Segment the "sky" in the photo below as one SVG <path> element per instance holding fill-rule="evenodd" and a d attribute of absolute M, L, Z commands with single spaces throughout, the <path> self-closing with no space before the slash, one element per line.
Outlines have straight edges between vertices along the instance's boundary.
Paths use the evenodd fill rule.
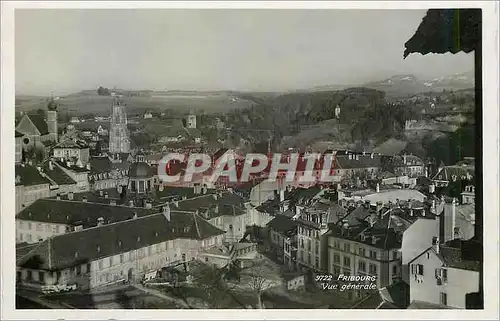
<path fill-rule="evenodd" d="M 356 85 L 400 74 L 413 74 L 422 78 L 433 78 L 473 70 L 473 53 L 463 54 L 426 55 L 414 54 L 403 60 L 404 43 L 411 37 L 425 14 L 425 10 L 288 10 L 284 9 L 264 10 L 212 9 L 208 10 L 140 9 L 136 10 L 114 9 L 57 9 L 17 9 L 15 15 L 15 41 L 16 93 L 34 95 L 61 95 L 104 86 L 110 88 L 168 90 L 225 90 L 280 91 L 303 89 L 327 85 Z"/>

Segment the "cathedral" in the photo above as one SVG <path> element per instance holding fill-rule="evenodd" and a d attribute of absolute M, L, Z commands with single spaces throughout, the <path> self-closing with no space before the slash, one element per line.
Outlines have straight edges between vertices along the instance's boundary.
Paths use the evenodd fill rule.
<path fill-rule="evenodd" d="M 111 119 L 111 123 L 109 135 L 109 151 L 111 154 L 126 153 L 130 153 L 130 142 L 129 133 L 127 127 L 127 118 L 125 109 L 125 105 L 119 97 L 115 96 L 113 99 Z"/>

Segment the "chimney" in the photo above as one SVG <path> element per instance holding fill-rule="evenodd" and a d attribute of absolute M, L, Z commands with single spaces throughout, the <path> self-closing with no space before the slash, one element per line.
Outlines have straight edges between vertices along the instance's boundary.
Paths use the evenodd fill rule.
<path fill-rule="evenodd" d="M 87 197 L 85 196 L 82 197 L 82 202 L 87 202 Z"/>
<path fill-rule="evenodd" d="M 138 217 L 137 212 L 134 212 L 133 215 L 133 219 L 137 219 Z"/>
<path fill-rule="evenodd" d="M 167 219 L 170 223 L 171 219 L 170 207 L 168 203 L 163 207 L 163 214 L 166 219 Z"/>
<path fill-rule="evenodd" d="M 406 165 L 407 163 L 407 157 L 405 153 L 403 156 L 403 165 Z"/>
<path fill-rule="evenodd" d="M 74 193 L 73 192 L 69 192 L 68 195 L 68 200 L 73 200 L 74 198 Z"/>
<path fill-rule="evenodd" d="M 57 200 L 61 200 L 61 197 L 59 193 L 57 193 L 57 197 L 56 198 Z"/>
<path fill-rule="evenodd" d="M 214 207 L 214 211 L 215 213 L 219 213 L 219 206 L 217 203 Z"/>
<path fill-rule="evenodd" d="M 109 196 L 107 192 L 104 192 L 104 198 L 107 199 L 108 199 Z"/>
<path fill-rule="evenodd" d="M 438 255 L 440 250 L 439 238 L 440 237 L 433 237 L 432 240 L 432 246 L 436 252 Z"/>
<path fill-rule="evenodd" d="M 103 217 L 99 217 L 97 221 L 97 226 L 103 226 L 104 224 L 104 219 Z"/>
<path fill-rule="evenodd" d="M 120 194 L 122 193 L 122 187 L 119 183 L 116 187 L 117 187 L 117 193 Z"/>
<path fill-rule="evenodd" d="M 48 165 L 50 171 L 53 171 L 54 169 L 53 164 L 51 160 L 49 160 Z"/>
<path fill-rule="evenodd" d="M 145 204 L 145 208 L 147 209 L 151 209 L 152 207 L 152 203 L 150 201 L 146 201 Z"/>
<path fill-rule="evenodd" d="M 114 205 L 112 206 L 116 205 L 116 200 L 112 199 L 111 201 L 110 199 L 110 205 Z"/>
<path fill-rule="evenodd" d="M 380 186 L 378 182 L 376 185 L 376 193 L 379 193 L 380 191 Z"/>
<path fill-rule="evenodd" d="M 134 207 L 134 202 L 135 201 L 131 200 L 129 202 L 129 207 Z"/>
<path fill-rule="evenodd" d="M 32 160 L 29 160 L 28 163 L 28 165 L 33 165 L 33 164 Z"/>
<path fill-rule="evenodd" d="M 99 192 L 100 197 L 101 196 L 102 197 L 104 193 L 103 192 L 101 189 Z"/>
<path fill-rule="evenodd" d="M 301 207 L 299 206 L 295 206 L 295 210 L 296 216 L 300 216 L 301 212 Z"/>

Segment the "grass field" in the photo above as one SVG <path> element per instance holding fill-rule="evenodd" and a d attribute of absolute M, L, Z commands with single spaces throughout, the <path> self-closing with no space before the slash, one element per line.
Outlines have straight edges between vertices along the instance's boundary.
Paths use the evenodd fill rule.
<path fill-rule="evenodd" d="M 124 97 L 124 101 L 127 106 L 127 111 L 132 113 L 150 110 L 160 111 L 170 109 L 182 112 L 187 112 L 191 111 L 198 112 L 203 111 L 207 113 L 215 113 L 226 112 L 233 109 L 245 108 L 252 105 L 253 102 L 235 97 L 233 95 L 224 93 L 210 94 L 206 94 L 202 93 L 198 94 L 153 94 L 148 97 Z M 100 96 L 87 92 L 78 93 L 62 97 L 57 101 L 60 105 L 60 111 L 64 112 L 68 112 L 73 115 L 82 115 L 88 113 L 93 113 L 97 115 L 109 115 L 112 98 L 109 96 Z M 49 98 L 30 96 L 20 96 L 16 98 L 16 110 L 26 112 L 32 110 L 36 110 L 40 108 L 45 109 Z"/>

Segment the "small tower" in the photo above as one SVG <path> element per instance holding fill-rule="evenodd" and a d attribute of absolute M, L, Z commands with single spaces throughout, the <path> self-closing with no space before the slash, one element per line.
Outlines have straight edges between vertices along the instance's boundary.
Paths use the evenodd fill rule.
<path fill-rule="evenodd" d="M 57 109 L 58 107 L 56 102 L 53 97 L 48 105 L 47 120 L 48 131 L 52 138 L 55 142 L 58 142 L 58 128 L 57 113 Z"/>
<path fill-rule="evenodd" d="M 339 119 L 340 115 L 340 110 L 341 112 L 340 105 L 336 105 L 335 110 L 335 118 Z"/>
<path fill-rule="evenodd" d="M 197 124 L 196 123 L 196 115 L 195 115 L 192 113 L 190 113 L 187 117 L 187 123 L 186 121 L 187 128 L 191 128 L 192 129 L 196 128 Z"/>

